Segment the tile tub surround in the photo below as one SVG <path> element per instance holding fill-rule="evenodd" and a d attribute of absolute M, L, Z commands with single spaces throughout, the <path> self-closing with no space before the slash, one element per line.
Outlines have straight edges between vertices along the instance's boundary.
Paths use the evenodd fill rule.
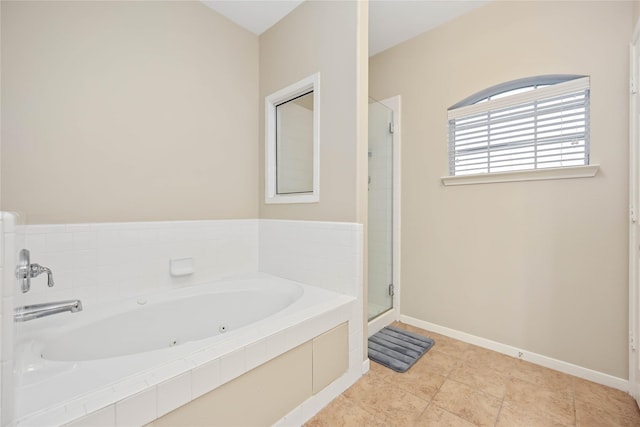
<path fill-rule="evenodd" d="M 87 305 L 117 300 L 156 290 L 204 283 L 230 276 L 260 271 L 352 296 L 358 296 L 361 281 L 362 225 L 350 223 L 250 219 L 240 220 L 43 225 L 28 225 L 23 228 L 26 239 L 25 245 L 31 252 L 31 261 L 52 268 L 56 284 L 49 289 L 43 276 L 34 279 L 31 291 L 20 296 L 22 304 L 65 299 L 80 299 Z M 192 275 L 175 277 L 170 274 L 170 259 L 193 258 L 195 270 Z"/>
<path fill-rule="evenodd" d="M 80 299 L 86 306 L 122 299 L 151 291 L 186 286 L 213 281 L 225 277 L 258 271 L 258 220 L 215 221 L 155 222 L 49 225 L 25 225 L 26 247 L 31 251 L 31 261 L 52 268 L 56 285 L 49 289 L 43 276 L 32 279 L 32 291 L 21 296 L 24 304 L 53 300 Z M 175 277 L 170 274 L 170 259 L 193 258 L 194 274 Z"/>
<path fill-rule="evenodd" d="M 31 249 L 32 261 L 52 268 L 57 284 L 49 289 L 41 277 L 34 280 L 32 291 L 27 294 L 16 294 L 16 300 L 11 307 L 28 303 L 80 298 L 85 307 L 170 288 L 196 285 L 232 275 L 262 271 L 288 278 L 307 278 L 312 285 L 353 297 L 353 301 L 342 308 L 344 316 L 340 316 L 328 308 L 326 325 L 349 319 L 350 345 L 350 367 L 348 373 L 283 419 L 305 421 L 361 375 L 362 309 L 362 226 L 357 224 L 302 221 L 240 220 L 50 225 L 16 226 L 25 238 L 19 246 Z M 48 413 L 62 423 L 89 414 L 109 419 L 116 407 L 104 393 L 93 395 L 92 403 L 71 402 Z M 175 401 L 162 394 L 170 385 L 159 387 L 161 383 L 174 381 L 162 373 L 156 380 L 132 376 L 122 387 L 130 398 L 143 398 L 140 393 L 156 393 L 157 402 Z M 291 325 L 265 340 L 250 343 L 266 349 L 272 356 L 278 347 L 285 352 L 290 341 L 283 336 L 307 335 L 307 327 Z M 169 272 L 169 259 L 193 257 L 195 269 L 194 275 L 173 278 Z M 181 379 L 175 380 L 178 388 L 187 389 L 185 375 L 191 375 L 191 397 L 204 393 L 202 383 L 196 384 L 194 367 L 188 362 L 179 373 L 167 368 Z M 300 251 L 293 251 L 285 244 L 270 242 L 291 240 L 292 235 L 297 237 Z M 15 279 L 5 280 L 4 292 L 14 295 Z M 185 393 L 170 393 L 178 404 L 184 403 Z M 241 371 L 230 366 L 220 366 L 221 372 L 237 373 Z M 214 372 L 215 368 L 206 361 L 200 361 L 209 367 L 203 371 Z M 246 352 L 249 366 L 257 359 Z M 318 254 L 319 262 L 311 259 L 312 253 Z M 313 319 L 300 319 L 303 326 Z M 211 363 L 217 359 L 209 353 Z M 164 411 L 156 408 L 156 416 Z M 5 229 L 2 237 L 8 237 Z"/>

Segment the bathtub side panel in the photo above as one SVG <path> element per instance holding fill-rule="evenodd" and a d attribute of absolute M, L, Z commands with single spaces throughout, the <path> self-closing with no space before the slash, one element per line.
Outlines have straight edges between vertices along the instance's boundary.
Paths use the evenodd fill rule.
<path fill-rule="evenodd" d="M 313 392 L 315 395 L 341 376 L 348 370 L 349 364 L 349 347 L 348 326 L 346 322 L 328 331 L 313 339 Z"/>
<path fill-rule="evenodd" d="M 170 427 L 178 425 L 188 425 L 193 427 L 218 425 L 231 426 L 262 425 L 271 425 L 312 395 L 312 342 L 307 342 L 255 369 L 149 424 L 150 427 Z"/>

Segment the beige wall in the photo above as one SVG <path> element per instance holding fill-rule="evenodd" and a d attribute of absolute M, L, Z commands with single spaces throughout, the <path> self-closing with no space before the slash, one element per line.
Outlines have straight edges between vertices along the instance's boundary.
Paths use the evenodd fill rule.
<path fill-rule="evenodd" d="M 325 1 L 307 0 L 260 37 L 260 52 L 259 141 L 259 218 L 358 222 L 364 224 L 364 238 L 363 301 L 367 301 L 367 157 L 368 73 L 368 3 L 359 1 Z M 320 71 L 320 202 L 307 204 L 265 204 L 264 97 Z M 363 341 L 366 345 L 366 306 L 363 312 L 365 330 Z M 367 357 L 365 344 L 363 358 Z"/>
<path fill-rule="evenodd" d="M 227 20 L 198 2 L 2 2 L 2 210 L 23 211 L 30 223 L 203 219 L 258 217 L 257 150 L 258 37 Z"/>
<path fill-rule="evenodd" d="M 628 286 L 627 282 L 628 52 L 632 23 L 632 2 L 495 2 L 370 59 L 370 92 L 378 100 L 401 93 L 403 106 L 402 235 L 402 314 L 621 377 L 627 378 Z M 444 187 L 439 178 L 447 173 L 446 111 L 449 106 L 478 91 L 502 82 L 528 76 L 561 73 L 591 75 L 591 163 L 602 165 L 596 178 Z"/>
<path fill-rule="evenodd" d="M 260 155 L 259 190 L 260 218 L 344 221 L 356 221 L 358 209 L 357 172 L 358 154 L 366 156 L 366 136 L 358 133 L 357 109 L 362 106 L 358 99 L 366 99 L 366 92 L 358 92 L 358 77 L 366 79 L 367 65 L 359 65 L 358 47 L 359 35 L 366 26 L 359 25 L 358 14 L 366 5 L 354 2 L 306 1 L 270 29 L 260 36 L 260 128 L 259 139 Z M 275 205 L 264 203 L 264 97 L 320 71 L 320 203 Z"/>

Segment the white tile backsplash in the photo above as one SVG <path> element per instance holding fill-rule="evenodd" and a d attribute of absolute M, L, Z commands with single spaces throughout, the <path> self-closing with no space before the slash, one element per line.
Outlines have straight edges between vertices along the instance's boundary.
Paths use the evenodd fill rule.
<path fill-rule="evenodd" d="M 17 281 L 12 273 L 15 271 L 15 267 L 17 264 L 17 250 L 14 249 L 17 245 L 15 233 L 4 233 L 3 238 L 5 250 L 4 253 L 4 265 L 7 268 L 3 268 L 4 272 L 3 279 L 4 280 L 2 293 L 4 297 L 9 297 L 21 291 L 16 289 Z"/>
<path fill-rule="evenodd" d="M 15 276 L 15 266 L 17 262 L 18 247 L 24 246 L 25 242 L 24 226 L 22 226 L 20 217 L 14 213 L 1 212 L 2 219 L 1 223 L 2 234 L 0 238 L 1 255 L 0 283 L 2 287 L 2 294 L 0 322 L 1 339 L 0 352 L 1 367 L 0 374 L 0 400 L 1 404 L 0 419 L 1 425 L 9 425 L 15 417 L 15 389 L 16 379 L 13 373 L 15 356 L 14 352 L 16 337 L 15 332 L 16 328 L 13 319 L 14 308 L 18 303 L 22 294 L 18 287 L 18 282 Z"/>
<path fill-rule="evenodd" d="M 45 235 L 45 252 L 65 252 L 72 251 L 74 247 L 73 244 L 73 234 L 66 232 L 57 232 L 53 233 L 49 233 Z"/>
<path fill-rule="evenodd" d="M 93 231 L 80 231 L 76 232 L 71 232 L 73 239 L 73 250 L 88 250 L 97 249 L 98 245 L 97 232 Z"/>
<path fill-rule="evenodd" d="M 88 304 L 106 302 L 172 286 L 188 286 L 212 281 L 227 276 L 258 271 L 258 220 L 225 220 L 221 221 L 205 221 L 40 225 L 25 225 L 26 239 L 25 247 L 31 251 L 32 261 L 53 269 L 56 286 L 47 290 L 46 279 L 35 278 L 33 291 L 24 296 L 26 303 L 31 303 L 55 300 L 68 293 L 64 290 L 82 288 Z M 170 277 L 170 258 L 189 257 L 194 259 L 195 273 L 184 277 Z M 4 234 L 8 245 L 15 246 L 11 235 Z M 5 294 L 16 291 L 10 286 L 4 286 Z M 12 266 L 15 262 L 13 258 L 7 260 Z"/>
<path fill-rule="evenodd" d="M 5 245 L 3 236 L 5 227 L 3 226 L 3 222 L 2 220 L 3 216 L 1 212 L 0 213 L 0 268 L 4 266 L 4 247 Z M 0 275 L 0 284 L 2 281 L 2 277 L 4 277 Z"/>
<path fill-rule="evenodd" d="M 14 297 L 4 297 L 2 300 L 2 318 L 3 320 L 1 330 L 1 337 L 2 355 L 0 359 L 2 362 L 12 359 L 15 341 L 14 336 L 15 329 L 13 320 L 14 306 Z"/>
<path fill-rule="evenodd" d="M 303 221 L 261 220 L 259 231 L 259 267 L 260 271 L 272 274 L 348 295 L 357 296 L 361 267 L 357 256 L 361 249 L 359 236 L 363 230 L 361 224 Z"/>
<path fill-rule="evenodd" d="M 19 222 L 19 218 L 17 214 L 10 212 L 1 212 L 0 215 L 2 215 L 3 233 L 15 233 L 15 228 Z"/>

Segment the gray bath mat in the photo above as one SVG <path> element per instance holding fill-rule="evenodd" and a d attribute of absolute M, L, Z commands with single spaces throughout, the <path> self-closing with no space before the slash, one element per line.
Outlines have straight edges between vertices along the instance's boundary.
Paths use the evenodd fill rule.
<path fill-rule="evenodd" d="M 368 340 L 368 355 L 370 359 L 400 373 L 405 372 L 423 355 L 435 344 L 434 340 L 405 330 L 388 326 L 371 336 Z"/>

